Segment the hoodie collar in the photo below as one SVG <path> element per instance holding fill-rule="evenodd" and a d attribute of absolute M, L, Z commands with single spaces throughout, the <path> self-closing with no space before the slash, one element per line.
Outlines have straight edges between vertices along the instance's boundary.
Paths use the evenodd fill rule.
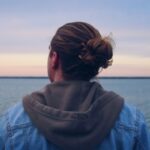
<path fill-rule="evenodd" d="M 93 149 L 100 144 L 100 143 L 110 131 L 116 120 L 122 108 L 123 104 L 123 98 L 113 92 L 109 92 L 104 90 L 101 85 L 95 82 L 82 81 L 78 82 L 72 81 L 64 81 L 60 82 L 55 82 L 51 84 L 46 85 L 42 90 L 34 92 L 28 95 L 23 98 L 23 103 L 25 110 L 28 114 L 35 125 L 43 134 L 49 141 L 55 144 L 59 147 L 65 150 L 89 150 Z"/>

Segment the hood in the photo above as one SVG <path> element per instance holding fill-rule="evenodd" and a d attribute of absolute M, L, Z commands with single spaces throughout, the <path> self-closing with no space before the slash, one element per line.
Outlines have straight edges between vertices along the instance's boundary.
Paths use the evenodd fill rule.
<path fill-rule="evenodd" d="M 122 108 L 123 104 L 123 98 L 113 92 L 109 92 L 104 90 L 101 85 L 95 82 L 81 81 L 63 81 L 59 82 L 55 82 L 51 84 L 46 85 L 42 90 L 34 92 L 28 95 L 23 98 L 23 105 L 26 111 L 35 125 L 43 134 L 48 140 L 50 142 L 54 144 L 60 148 L 64 150 L 92 150 L 96 148 L 108 134 L 113 126 Z"/>

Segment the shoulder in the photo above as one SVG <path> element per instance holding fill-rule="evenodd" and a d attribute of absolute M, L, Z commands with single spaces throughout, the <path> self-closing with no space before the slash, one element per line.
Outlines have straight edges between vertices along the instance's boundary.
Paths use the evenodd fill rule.
<path fill-rule="evenodd" d="M 49 149 L 55 147 L 53 144 L 49 143 L 36 127 L 35 127 L 27 113 L 25 111 L 22 102 L 20 102 L 18 103 L 9 109 L 4 113 L 0 117 L 0 150 L 3 149 L 11 149 L 12 146 L 15 150 L 15 147 L 17 150 L 18 146 L 20 149 Z M 20 142 L 21 141 L 23 142 Z"/>
<path fill-rule="evenodd" d="M 125 139 L 130 139 L 131 142 L 134 138 L 135 138 L 137 133 L 139 129 L 140 120 L 142 120 L 139 116 L 141 115 L 140 111 L 134 106 L 130 105 L 126 103 L 124 103 L 123 107 L 113 127 L 111 131 L 112 137 L 114 137 L 119 140 L 123 138 L 123 139 L 127 138 Z"/>
<path fill-rule="evenodd" d="M 117 121 L 117 123 L 121 125 L 122 126 L 124 126 L 131 129 L 135 130 L 139 129 L 137 128 L 141 126 L 140 125 L 144 123 L 145 125 L 145 119 L 143 114 L 137 107 L 130 105 L 126 103 L 125 102 L 121 112 L 120 113 L 119 117 Z"/>
<path fill-rule="evenodd" d="M 126 139 L 130 139 L 130 142 L 133 141 L 132 144 L 134 145 L 135 149 L 138 148 L 142 149 L 140 150 L 149 149 L 150 147 L 150 133 L 143 114 L 137 107 L 130 105 L 126 103 L 125 103 L 116 123 L 114 129 L 116 134 L 119 135 L 116 133 L 120 133 L 120 140 L 122 136 L 124 137 L 124 141 L 129 141 Z"/>
<path fill-rule="evenodd" d="M 29 117 L 25 111 L 24 112 L 24 108 L 22 102 L 22 101 L 16 104 L 12 107 L 7 110 L 4 114 L 4 115 L 6 118 L 7 123 L 9 123 L 9 125 L 13 127 L 14 126 L 20 125 L 25 126 L 31 125 L 32 123 Z"/>
<path fill-rule="evenodd" d="M 124 105 L 111 131 L 108 135 L 104 140 L 100 146 L 100 149 L 125 149 L 132 150 L 130 149 L 141 150 L 146 150 L 150 149 L 150 137 L 148 129 L 145 122 L 143 114 L 134 106 L 124 103 Z"/>
<path fill-rule="evenodd" d="M 27 126 L 32 124 L 32 123 L 29 117 L 25 111 L 24 110 L 24 106 L 23 108 L 22 102 L 20 102 L 16 104 L 8 109 L 0 115 L 0 127 L 2 127 L 9 126 L 14 127 L 18 125 L 22 125 Z M 1 130 L 0 131 L 3 129 L 1 128 L 0 128 Z"/>
<path fill-rule="evenodd" d="M 11 136 L 12 130 L 24 128 L 31 126 L 32 126 L 32 123 L 30 119 L 24 110 L 22 103 L 23 102 L 20 102 L 16 104 L 15 105 L 4 112 L 0 116 L 0 146 L 1 144 L 6 142 L 9 136 Z"/>

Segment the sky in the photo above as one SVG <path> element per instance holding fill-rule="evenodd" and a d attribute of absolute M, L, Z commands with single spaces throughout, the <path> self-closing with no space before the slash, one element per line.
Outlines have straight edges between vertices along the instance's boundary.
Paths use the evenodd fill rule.
<path fill-rule="evenodd" d="M 150 0 L 76 0 L 42 0 L 44 1 L 36 0 L 0 0 L 0 76 L 47 76 L 47 60 L 49 51 L 48 47 L 53 36 L 58 28 L 68 22 L 79 21 L 88 22 L 98 29 L 103 36 L 111 35 L 115 42 L 113 65 L 107 69 L 103 70 L 100 74 L 102 76 L 150 76 Z"/>

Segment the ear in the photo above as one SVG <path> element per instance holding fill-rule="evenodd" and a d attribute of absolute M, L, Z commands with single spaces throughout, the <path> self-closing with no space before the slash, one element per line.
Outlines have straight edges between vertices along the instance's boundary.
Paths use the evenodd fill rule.
<path fill-rule="evenodd" d="M 50 55 L 51 62 L 51 66 L 53 69 L 57 69 L 59 65 L 59 57 L 57 52 L 53 51 L 52 51 Z"/>

